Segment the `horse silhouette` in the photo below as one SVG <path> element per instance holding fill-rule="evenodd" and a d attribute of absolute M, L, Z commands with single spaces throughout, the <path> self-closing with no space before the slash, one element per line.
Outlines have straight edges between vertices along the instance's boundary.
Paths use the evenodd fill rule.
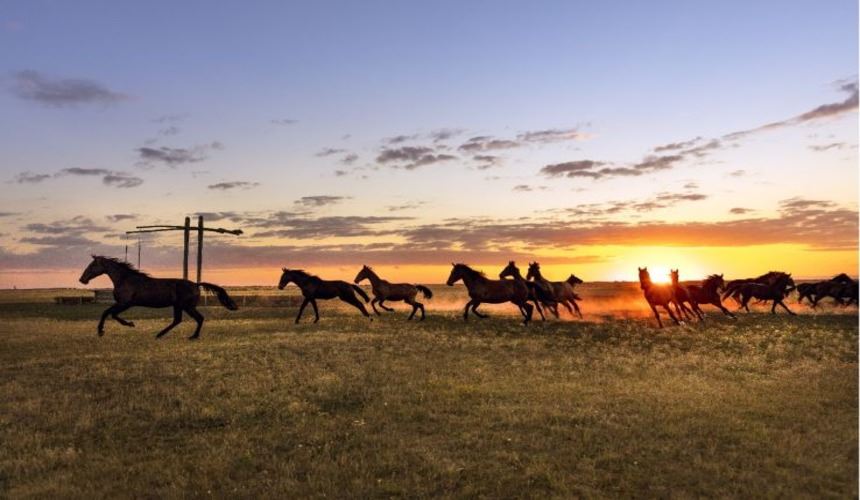
<path fill-rule="evenodd" d="M 311 303 L 315 315 L 314 324 L 320 320 L 316 299 L 326 300 L 337 298 L 355 307 L 366 317 L 370 316 L 363 304 L 355 297 L 356 292 L 367 302 L 369 298 L 361 288 L 353 284 L 338 280 L 325 280 L 301 270 L 291 270 L 283 267 L 278 287 L 281 291 L 291 282 L 296 284 L 301 290 L 304 298 L 294 323 L 298 324 L 306 306 Z"/>
<path fill-rule="evenodd" d="M 676 310 L 680 310 L 675 294 L 674 287 L 670 284 L 656 284 L 652 281 L 649 273 L 647 267 L 643 268 L 638 268 L 639 275 L 640 287 L 643 292 L 645 298 L 654 314 L 660 328 L 664 328 L 657 308 L 657 306 L 663 307 L 675 324 L 680 324 L 679 320 L 673 313 L 669 306 L 675 304 Z"/>
<path fill-rule="evenodd" d="M 679 270 L 670 270 L 671 283 L 674 290 L 677 303 L 681 309 L 678 311 L 679 315 L 683 313 L 684 317 L 690 319 L 694 314 L 700 321 L 704 321 L 704 316 L 696 300 L 689 291 L 687 287 L 680 284 L 679 277 Z M 690 304 L 689 308 L 684 304 Z"/>
<path fill-rule="evenodd" d="M 583 318 L 582 314 L 576 300 L 581 298 L 574 291 L 574 286 L 583 282 L 583 281 L 571 273 L 567 280 L 559 282 L 552 282 L 543 277 L 540 270 L 540 266 L 538 262 L 530 262 L 526 278 L 533 281 L 538 284 L 539 288 L 548 290 L 550 295 L 554 301 L 564 306 L 573 317 L 574 313 L 572 308 L 576 311 L 576 315 L 581 319 Z M 557 306 L 554 315 L 558 317 Z"/>
<path fill-rule="evenodd" d="M 499 276 L 500 280 L 509 277 L 522 281 L 529 289 L 529 300 L 533 302 L 535 308 L 538 312 L 542 321 L 545 321 L 545 316 L 542 309 L 541 304 L 549 310 L 558 318 L 557 304 L 551 295 L 550 291 L 540 288 L 536 283 L 527 281 L 523 278 L 521 273 L 514 261 L 509 261 L 508 265 L 500 272 Z"/>
<path fill-rule="evenodd" d="M 196 309 L 200 296 L 199 288 L 214 292 L 222 305 L 230 310 L 237 310 L 238 306 L 221 286 L 202 282 L 198 284 L 184 279 L 174 279 L 154 278 L 143 272 L 134 268 L 131 264 L 114 258 L 93 255 L 92 260 L 80 277 L 80 282 L 86 284 L 96 277 L 106 273 L 115 287 L 113 291 L 115 303 L 104 311 L 98 324 L 97 331 L 99 336 L 104 335 L 104 324 L 108 314 L 123 326 L 134 327 L 134 323 L 121 318 L 119 314 L 134 306 L 154 308 L 174 307 L 174 321 L 157 334 L 156 338 L 162 337 L 181 322 L 183 310 L 197 322 L 196 329 L 189 339 L 198 339 L 205 317 Z"/>
<path fill-rule="evenodd" d="M 411 320 L 414 316 L 417 310 L 421 311 L 421 321 L 425 320 L 425 309 L 423 304 L 415 300 L 416 295 L 420 291 L 426 299 L 432 299 L 432 291 L 428 288 L 422 285 L 416 285 L 405 283 L 391 283 L 381 278 L 368 266 L 364 265 L 354 279 L 354 283 L 358 284 L 367 278 L 371 283 L 374 298 L 370 302 L 370 304 L 377 315 L 381 315 L 376 308 L 377 302 L 381 308 L 387 311 L 395 310 L 382 304 L 385 300 L 402 301 L 412 306 L 412 311 L 406 320 Z"/>
<path fill-rule="evenodd" d="M 725 282 L 722 274 L 711 274 L 699 285 L 691 284 L 686 287 L 688 292 L 698 305 L 705 304 L 713 305 L 720 309 L 724 314 L 732 318 L 736 318 L 734 314 L 724 307 L 721 301 L 720 292 L 725 286 Z"/>
<path fill-rule="evenodd" d="M 529 297 L 529 289 L 523 280 L 493 280 L 488 278 L 481 272 L 477 271 L 462 263 L 452 263 L 452 270 L 446 282 L 447 286 L 452 286 L 459 281 L 463 281 L 468 291 L 471 300 L 465 305 L 463 318 L 467 320 L 470 309 L 478 318 L 484 318 L 488 316 L 477 311 L 477 307 L 482 303 L 490 303 L 494 304 L 511 302 L 517 305 L 524 318 L 524 325 L 528 324 L 531 320 L 533 309 L 532 305 L 528 303 Z"/>
<path fill-rule="evenodd" d="M 723 296 L 724 299 L 730 295 L 737 295 L 741 304 L 740 308 L 744 309 L 749 312 L 748 304 L 750 300 L 754 298 L 765 302 L 772 301 L 771 313 L 775 313 L 775 309 L 777 305 L 781 305 L 790 315 L 796 315 L 787 306 L 783 301 L 788 295 L 795 288 L 795 284 L 789 273 L 772 271 L 748 282 L 738 284 L 732 289 L 727 288 Z"/>

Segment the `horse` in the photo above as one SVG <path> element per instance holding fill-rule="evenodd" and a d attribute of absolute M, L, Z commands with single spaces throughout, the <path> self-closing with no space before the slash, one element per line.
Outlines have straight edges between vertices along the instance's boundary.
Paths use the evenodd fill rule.
<path fill-rule="evenodd" d="M 98 336 L 104 336 L 104 324 L 108 315 L 124 326 L 135 327 L 133 322 L 121 318 L 119 314 L 134 306 L 156 308 L 173 307 L 174 313 L 173 322 L 157 334 L 155 338 L 161 338 L 181 322 L 183 311 L 193 318 L 197 324 L 194 332 L 188 339 L 198 339 L 205 318 L 196 308 L 199 301 L 201 288 L 215 293 L 220 303 L 229 310 L 237 310 L 238 306 L 222 287 L 209 283 L 202 282 L 198 284 L 184 279 L 174 279 L 154 278 L 135 268 L 129 263 L 111 257 L 92 255 L 92 261 L 83 272 L 79 280 L 84 286 L 93 279 L 103 274 L 107 274 L 114 287 L 113 293 L 115 302 L 103 312 L 97 328 Z"/>
<path fill-rule="evenodd" d="M 726 285 L 722 274 L 711 274 L 699 285 L 689 285 L 686 287 L 692 298 L 699 304 L 708 304 L 713 305 L 720 309 L 724 314 L 732 318 L 736 318 L 736 316 L 723 306 L 720 297 L 720 290 Z"/>
<path fill-rule="evenodd" d="M 538 312 L 542 321 L 545 321 L 545 316 L 541 307 L 541 303 L 558 318 L 557 304 L 548 290 L 538 287 L 536 283 L 527 281 L 523 278 L 521 273 L 514 261 L 509 261 L 508 265 L 499 273 L 499 278 L 504 279 L 508 277 L 512 277 L 516 280 L 520 280 L 525 283 L 529 290 L 529 300 L 533 302 L 535 308 Z"/>
<path fill-rule="evenodd" d="M 644 268 L 638 268 L 640 285 L 645 298 L 654 314 L 657 320 L 659 327 L 664 328 L 659 314 L 657 310 L 658 305 L 665 309 L 669 316 L 677 324 L 681 324 L 673 313 L 669 306 L 673 304 L 679 309 L 675 295 L 674 288 L 668 284 L 656 284 L 652 282 L 650 275 L 646 267 Z"/>
<path fill-rule="evenodd" d="M 771 271 L 755 278 L 741 279 L 730 281 L 725 288 L 723 299 L 724 300 L 730 296 L 739 304 L 739 309 L 744 307 L 740 296 L 739 287 L 751 283 L 756 283 L 768 286 L 774 284 L 775 280 L 781 279 L 781 278 L 785 273 L 778 271 Z M 785 291 L 786 296 L 795 288 L 793 286 Z"/>
<path fill-rule="evenodd" d="M 415 300 L 416 295 L 420 291 L 426 299 L 432 299 L 432 291 L 428 288 L 420 284 L 416 285 L 405 283 L 391 283 L 382 279 L 368 266 L 364 265 L 354 279 L 354 283 L 357 284 L 366 279 L 370 281 L 374 298 L 369 302 L 377 316 L 382 314 L 376 309 L 377 302 L 383 310 L 390 311 L 395 310 L 382 304 L 385 300 L 402 301 L 412 306 L 412 311 L 406 320 L 411 320 L 414 316 L 417 310 L 421 311 L 421 321 L 425 320 L 425 309 L 423 304 Z"/>
<path fill-rule="evenodd" d="M 689 291 L 687 287 L 679 283 L 679 270 L 670 270 L 671 283 L 674 290 L 677 301 L 677 303 L 681 308 L 679 316 L 682 312 L 684 316 L 688 318 L 695 314 L 701 322 L 704 320 L 704 316 L 696 300 Z M 686 303 L 690 304 L 689 308 L 684 304 Z"/>
<path fill-rule="evenodd" d="M 815 300 L 815 296 L 816 288 L 819 283 L 802 283 L 797 285 L 796 289 L 798 293 L 798 299 L 797 301 L 800 305 L 806 298 L 810 304 L 814 306 Z"/>
<path fill-rule="evenodd" d="M 790 315 L 796 315 L 786 305 L 783 301 L 791 291 L 795 288 L 795 284 L 789 273 L 775 272 L 771 272 L 769 278 L 770 284 L 761 283 L 753 281 L 738 285 L 735 290 L 727 290 L 724 294 L 723 298 L 727 297 L 729 293 L 736 293 L 740 296 L 741 308 L 749 312 L 748 304 L 750 299 L 754 298 L 765 301 L 773 301 L 771 313 L 775 314 L 776 305 L 781 305 Z"/>
<path fill-rule="evenodd" d="M 533 309 L 532 305 L 528 303 L 529 291 L 524 282 L 519 280 L 490 280 L 481 272 L 474 270 L 465 264 L 459 263 L 452 263 L 452 270 L 446 282 L 447 286 L 452 286 L 458 281 L 463 281 L 468 291 L 471 300 L 466 304 L 463 317 L 467 321 L 470 308 L 478 318 L 484 318 L 488 316 L 477 311 L 477 307 L 482 303 L 498 303 L 511 302 L 518 306 L 524 318 L 523 324 L 527 325 L 531 320 Z"/>
<path fill-rule="evenodd" d="M 855 281 L 843 273 L 829 280 L 820 282 L 814 284 L 814 292 L 811 297 L 812 307 L 815 308 L 820 300 L 827 297 L 833 298 L 836 303 L 843 306 L 856 301 L 857 291 L 856 293 L 857 284 Z M 847 304 L 844 299 L 848 299 Z"/>
<path fill-rule="evenodd" d="M 553 282 L 548 280 L 542 276 L 538 262 L 530 262 L 526 278 L 539 284 L 540 287 L 549 290 L 554 301 L 563 305 L 573 317 L 574 313 L 571 307 L 572 306 L 579 318 L 583 318 L 582 314 L 576 302 L 577 296 L 574 291 L 574 285 L 583 281 L 571 274 L 567 280 L 559 282 Z"/>
<path fill-rule="evenodd" d="M 301 290 L 304 298 L 294 323 L 298 324 L 305 308 L 310 302 L 315 314 L 314 324 L 320 321 L 316 299 L 328 300 L 336 297 L 358 309 L 366 317 L 372 319 L 363 304 L 355 297 L 356 292 L 367 302 L 369 298 L 361 288 L 353 284 L 338 280 L 325 280 L 301 270 L 294 270 L 282 268 L 283 272 L 279 282 L 278 289 L 282 290 L 291 282 L 296 284 Z"/>

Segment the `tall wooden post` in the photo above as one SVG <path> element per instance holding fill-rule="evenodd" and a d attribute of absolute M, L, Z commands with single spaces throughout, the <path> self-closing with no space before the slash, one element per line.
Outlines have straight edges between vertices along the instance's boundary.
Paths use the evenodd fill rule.
<path fill-rule="evenodd" d="M 185 217 L 184 226 L 184 237 L 183 260 L 183 279 L 188 280 L 188 268 L 189 250 L 190 228 L 190 217 Z"/>
<path fill-rule="evenodd" d="M 203 217 L 202 215 L 198 217 L 198 231 L 197 254 L 197 273 L 196 280 L 198 284 L 201 282 L 202 274 L 203 243 L 204 229 L 204 224 Z"/>

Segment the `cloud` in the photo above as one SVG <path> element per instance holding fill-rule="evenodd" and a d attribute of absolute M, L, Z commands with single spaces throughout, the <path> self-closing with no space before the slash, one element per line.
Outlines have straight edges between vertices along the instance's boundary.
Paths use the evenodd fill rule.
<path fill-rule="evenodd" d="M 354 153 L 349 153 L 340 160 L 340 164 L 341 163 L 345 165 L 350 165 L 354 163 L 359 159 L 359 155 L 358 155 Z"/>
<path fill-rule="evenodd" d="M 282 237 L 298 239 L 315 239 L 345 237 L 376 236 L 391 234 L 396 230 L 380 227 L 389 223 L 411 220 L 411 217 L 391 216 L 331 216 L 315 218 L 310 218 L 300 214 L 294 214 L 287 212 L 278 212 L 267 217 L 253 222 L 248 220 L 246 224 L 255 227 L 267 228 L 267 230 L 254 233 L 254 237 Z"/>
<path fill-rule="evenodd" d="M 295 204 L 307 207 L 319 207 L 337 204 L 351 198 L 349 197 L 325 195 L 318 195 L 314 196 L 306 196 L 296 200 Z"/>
<path fill-rule="evenodd" d="M 734 177 L 741 177 L 745 175 L 746 175 L 746 171 L 742 169 L 738 169 L 740 170 L 735 170 L 729 173 L 728 175 Z"/>
<path fill-rule="evenodd" d="M 411 135 L 399 135 L 391 137 L 383 138 L 382 141 L 383 143 L 391 145 L 398 144 L 412 140 L 415 140 L 421 136 L 417 134 Z"/>
<path fill-rule="evenodd" d="M 90 239 L 81 236 L 65 235 L 59 236 L 25 237 L 20 239 L 20 242 L 33 245 L 64 247 L 69 247 L 90 246 L 96 244 L 96 242 Z"/>
<path fill-rule="evenodd" d="M 531 192 L 537 190 L 545 190 L 548 188 L 545 186 L 534 186 L 523 184 L 513 186 L 512 191 L 517 192 Z"/>
<path fill-rule="evenodd" d="M 328 147 L 321 150 L 314 155 L 320 157 L 324 157 L 347 152 L 345 149 L 337 148 L 330 148 Z"/>
<path fill-rule="evenodd" d="M 339 169 L 334 171 L 334 175 L 337 177 L 341 177 L 346 176 L 350 173 L 349 172 L 345 170 L 339 170 Z"/>
<path fill-rule="evenodd" d="M 140 178 L 129 174 L 115 172 L 105 175 L 102 179 L 103 184 L 109 186 L 119 188 L 133 188 L 141 185 L 144 181 Z"/>
<path fill-rule="evenodd" d="M 19 213 L 17 212 L 0 212 L 0 218 L 7 217 L 9 217 L 19 215 Z"/>
<path fill-rule="evenodd" d="M 809 148 L 810 149 L 817 152 L 822 152 L 827 151 L 833 149 L 837 150 L 845 148 L 847 144 L 843 142 L 836 142 L 832 143 L 819 145 L 810 145 Z"/>
<path fill-rule="evenodd" d="M 667 144 L 655 147 L 653 152 L 661 153 L 659 152 L 673 151 L 685 149 L 690 147 L 704 139 L 700 136 L 690 140 L 672 143 Z"/>
<path fill-rule="evenodd" d="M 500 156 L 492 155 L 474 155 L 472 158 L 478 163 L 477 168 L 480 170 L 484 170 L 498 166 L 502 163 L 502 159 Z"/>
<path fill-rule="evenodd" d="M 525 132 L 518 135 L 517 140 L 523 142 L 550 143 L 555 142 L 577 140 L 579 141 L 589 139 L 590 135 L 579 131 L 577 128 L 571 128 L 567 129 L 550 129 Z"/>
<path fill-rule="evenodd" d="M 191 164 L 201 162 L 207 159 L 210 151 L 223 149 L 223 145 L 218 140 L 208 144 L 195 146 L 191 148 L 155 147 L 142 147 L 135 150 L 138 154 L 139 158 L 138 165 L 144 167 L 151 167 L 159 164 L 173 168 L 187 164 Z"/>
<path fill-rule="evenodd" d="M 20 183 L 38 183 L 51 178 L 58 178 L 68 176 L 95 177 L 102 177 L 103 184 L 108 186 L 120 188 L 132 188 L 141 185 L 144 181 L 140 178 L 127 173 L 108 170 L 100 168 L 90 168 L 72 167 L 63 169 L 53 174 L 36 174 L 25 172 L 18 174 L 15 178 L 15 182 Z"/>
<path fill-rule="evenodd" d="M 276 125 L 287 126 L 292 125 L 298 123 L 298 120 L 287 118 L 283 118 L 285 119 L 274 119 L 270 120 L 271 123 Z"/>
<path fill-rule="evenodd" d="M 435 143 L 441 142 L 457 136 L 462 134 L 465 130 L 454 128 L 445 128 L 432 131 L 427 136 Z"/>
<path fill-rule="evenodd" d="M 261 185 L 257 182 L 237 181 L 230 181 L 228 182 L 222 182 L 209 185 L 207 189 L 214 190 L 219 190 L 224 191 L 236 189 L 244 189 L 242 190 L 250 189 Z"/>
<path fill-rule="evenodd" d="M 752 134 L 764 131 L 777 129 L 806 123 L 823 119 L 835 118 L 854 111 L 858 110 L 858 83 L 855 81 L 838 81 L 835 85 L 839 91 L 848 94 L 844 100 L 821 105 L 811 110 L 782 121 L 773 122 L 751 129 L 738 131 L 723 135 L 723 139 L 730 140 L 735 140 L 744 138 Z"/>
<path fill-rule="evenodd" d="M 15 176 L 14 181 L 19 184 L 29 183 L 31 184 L 36 183 L 40 183 L 47 179 L 50 179 L 52 176 L 48 174 L 39 174 L 28 172 L 21 172 Z"/>
<path fill-rule="evenodd" d="M 107 215 L 106 218 L 111 222 L 121 222 L 127 220 L 134 220 L 138 218 L 137 214 L 114 214 L 112 215 Z"/>
<path fill-rule="evenodd" d="M 418 201 L 410 202 L 398 205 L 390 205 L 385 207 L 387 211 L 393 212 L 396 211 L 402 211 L 415 209 L 420 207 L 426 205 L 426 202 Z"/>
<path fill-rule="evenodd" d="M 551 164 L 544 167 L 540 170 L 541 174 L 551 177 L 560 177 L 558 176 L 575 177 L 580 176 L 584 173 L 593 174 L 593 170 L 597 167 L 604 165 L 606 163 L 592 160 L 579 160 L 555 164 Z"/>
<path fill-rule="evenodd" d="M 469 139 L 457 148 L 461 151 L 472 153 L 495 150 L 516 148 L 521 146 L 519 142 L 504 139 L 500 139 L 489 136 L 476 136 Z"/>
<path fill-rule="evenodd" d="M 53 107 L 62 107 L 83 104 L 96 104 L 109 105 L 130 99 L 126 94 L 113 91 L 98 82 L 86 79 L 53 79 L 33 70 L 24 70 L 13 74 L 11 91 L 19 98 L 36 102 Z"/>
<path fill-rule="evenodd" d="M 397 148 L 383 148 L 380 152 L 376 159 L 377 162 L 408 170 L 412 170 L 426 165 L 453 160 L 458 157 L 443 153 L 438 153 L 432 148 L 424 146 L 404 146 Z"/>
<path fill-rule="evenodd" d="M 742 215 L 753 212 L 755 211 L 752 209 L 740 207 L 734 207 L 729 210 L 729 213 L 736 215 Z"/>

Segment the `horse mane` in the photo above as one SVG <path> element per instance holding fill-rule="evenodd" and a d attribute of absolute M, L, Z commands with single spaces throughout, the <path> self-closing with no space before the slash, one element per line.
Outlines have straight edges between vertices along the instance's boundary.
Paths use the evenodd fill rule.
<path fill-rule="evenodd" d="M 717 274 L 712 274 L 708 276 L 705 279 L 702 284 L 703 287 L 709 285 L 718 281 L 719 280 L 723 280 L 721 276 Z"/>
<path fill-rule="evenodd" d="M 150 277 L 149 274 L 137 269 L 130 263 L 126 261 L 113 257 L 93 255 L 93 259 L 99 259 L 110 262 L 121 267 L 129 273 L 141 276 Z"/>
<path fill-rule="evenodd" d="M 486 277 L 485 273 L 483 271 L 479 271 L 472 268 L 466 264 L 464 263 L 458 263 L 454 265 L 456 266 L 460 266 L 464 268 L 469 272 L 473 274 L 476 274 L 482 277 Z"/>
<path fill-rule="evenodd" d="M 295 273 L 307 278 L 318 278 L 318 276 L 314 275 L 311 274 L 302 269 L 288 269 L 286 270 L 292 273 Z"/>
<path fill-rule="evenodd" d="M 848 283 L 853 283 L 854 281 L 852 278 L 845 273 L 841 273 L 831 278 L 830 282 L 831 281 L 835 282 Z"/>
<path fill-rule="evenodd" d="M 770 271 L 767 273 L 759 276 L 754 280 L 758 281 L 773 278 L 780 278 L 788 275 L 787 274 L 787 273 L 779 271 Z"/>

